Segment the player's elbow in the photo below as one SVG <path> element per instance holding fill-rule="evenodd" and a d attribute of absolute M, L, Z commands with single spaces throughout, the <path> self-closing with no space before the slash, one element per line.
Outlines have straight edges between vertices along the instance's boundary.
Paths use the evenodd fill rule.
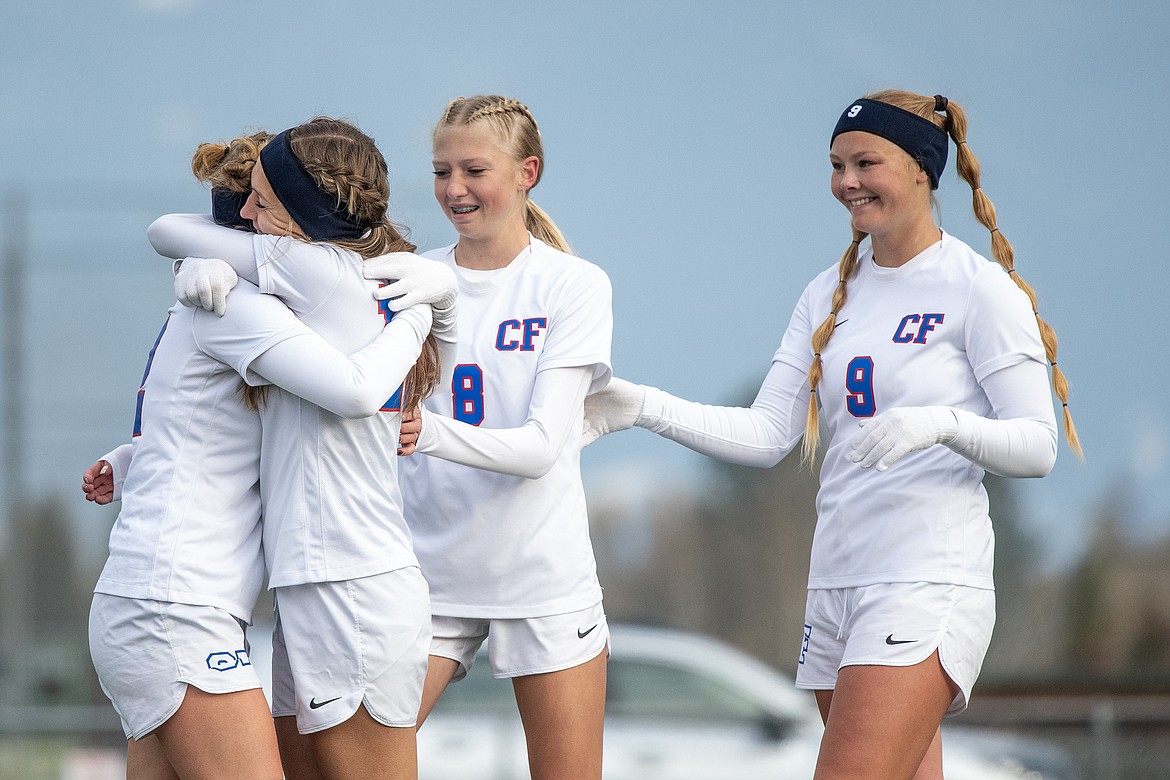
<path fill-rule="evenodd" d="M 557 446 L 554 442 L 554 435 L 539 421 L 531 420 L 524 426 L 535 433 L 535 440 L 531 441 L 530 457 L 525 459 L 526 465 L 524 476 L 529 479 L 538 479 L 548 474 L 559 460 L 563 446 Z"/>
<path fill-rule="evenodd" d="M 1055 426 L 1043 423 L 1038 423 L 1039 430 L 1033 434 L 1032 445 L 1029 449 L 1032 457 L 1022 458 L 1022 471 L 1027 472 L 1019 475 L 1026 478 L 1038 478 L 1047 476 L 1055 465 L 1058 449 L 1058 434 Z"/>
<path fill-rule="evenodd" d="M 1045 477 L 1050 473 L 1056 462 L 1058 447 L 1058 438 L 1055 430 L 1051 430 L 1049 434 L 1043 437 L 1043 446 L 1039 448 L 1038 456 L 1033 465 L 1032 473 L 1027 474 L 1028 477 Z"/>
<path fill-rule="evenodd" d="M 518 475 L 528 479 L 538 479 L 543 477 L 551 471 L 556 460 L 556 457 L 551 457 L 546 460 L 543 459 L 538 462 L 526 465 Z"/>
<path fill-rule="evenodd" d="M 368 418 L 380 412 L 386 404 L 386 398 L 372 393 L 355 393 L 338 400 L 330 410 L 342 418 L 354 420 Z"/>
<path fill-rule="evenodd" d="M 778 464 L 787 454 L 789 450 L 765 449 L 740 453 L 725 459 L 737 465 L 755 468 L 766 469 L 771 468 Z"/>
<path fill-rule="evenodd" d="M 161 255 L 174 259 L 180 256 L 174 252 L 174 229 L 175 215 L 163 215 L 152 222 L 147 229 L 147 237 L 154 250 Z"/>
<path fill-rule="evenodd" d="M 557 461 L 560 453 L 551 447 L 547 438 L 542 436 L 542 446 L 532 448 L 525 457 L 519 459 L 512 473 L 518 476 L 528 479 L 539 479 L 550 473 Z"/>

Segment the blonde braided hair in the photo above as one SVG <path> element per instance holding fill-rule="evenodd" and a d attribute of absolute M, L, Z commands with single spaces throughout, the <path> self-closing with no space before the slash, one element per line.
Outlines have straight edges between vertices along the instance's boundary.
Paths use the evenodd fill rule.
<path fill-rule="evenodd" d="M 812 342 L 814 356 L 808 372 L 810 391 L 809 408 L 806 420 L 806 427 L 802 442 L 801 453 L 802 464 L 811 465 L 819 440 L 819 423 L 816 390 L 823 376 L 823 368 L 821 354 L 835 330 L 837 313 L 842 310 L 847 299 L 847 281 L 857 273 L 860 242 L 868 235 L 853 227 L 853 240 L 839 262 L 838 269 L 839 280 L 833 294 L 830 314 L 814 332 Z"/>
<path fill-rule="evenodd" d="M 1066 441 L 1077 456 L 1083 459 L 1083 452 L 1068 405 L 1069 385 L 1067 378 L 1057 364 L 1057 339 L 1054 329 L 1038 315 L 1037 297 L 1033 289 L 1015 270 L 1014 250 L 997 225 L 996 208 L 980 187 L 981 170 L 979 162 L 967 143 L 967 118 L 964 109 L 954 101 L 900 90 L 884 90 L 865 97 L 911 112 L 928 120 L 949 134 L 957 149 L 957 169 L 959 174 L 972 188 L 972 207 L 977 220 L 990 231 L 993 259 L 1003 267 L 1029 299 L 1039 328 L 1047 359 L 1051 366 L 1053 387 L 1062 405 L 1063 425 Z M 837 312 L 841 311 L 846 299 L 846 283 L 857 271 L 858 244 L 866 235 L 853 228 L 853 241 L 839 264 L 839 282 L 834 294 L 830 314 L 815 332 L 812 341 L 814 357 L 808 376 L 812 394 L 802 448 L 802 461 L 811 464 L 819 437 L 817 406 L 815 395 L 817 385 L 822 377 L 821 353 L 834 332 Z"/>
<path fill-rule="evenodd" d="M 477 122 L 486 122 L 494 130 L 502 145 L 515 162 L 521 162 L 530 157 L 537 157 L 539 163 L 533 188 L 539 183 L 544 169 L 544 154 L 543 145 L 536 121 L 527 106 L 515 99 L 496 95 L 481 95 L 468 98 L 459 97 L 449 103 L 432 134 L 433 141 L 442 129 L 449 126 L 468 125 Z M 537 238 L 562 251 L 571 253 L 571 246 L 549 215 L 528 197 L 525 204 L 525 221 L 527 229 Z"/>

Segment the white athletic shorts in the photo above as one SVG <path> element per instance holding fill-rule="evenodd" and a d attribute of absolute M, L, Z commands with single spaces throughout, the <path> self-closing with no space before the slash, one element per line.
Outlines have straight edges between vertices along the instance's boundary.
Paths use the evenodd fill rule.
<path fill-rule="evenodd" d="M 937 648 L 943 669 L 960 690 L 946 713 L 949 718 L 965 710 L 991 639 L 995 616 L 995 591 L 947 584 L 914 582 L 881 584 L 853 588 L 812 590 L 808 592 L 803 638 L 797 669 L 796 686 L 803 689 L 833 690 L 839 669 L 853 665 L 910 666 L 926 660 Z"/>
<path fill-rule="evenodd" d="M 433 638 L 429 654 L 454 660 L 460 665 L 452 681 L 462 679 L 472 667 L 478 649 L 489 636 L 488 654 L 495 678 L 508 678 L 559 671 L 580 665 L 595 658 L 609 647 L 609 631 L 602 603 L 576 612 L 530 618 L 504 619 L 487 619 L 434 616 L 432 620 Z"/>
<path fill-rule="evenodd" d="M 413 566 L 358 579 L 279 587 L 274 590 L 277 620 L 273 636 L 272 687 L 274 717 L 296 716 L 299 733 L 310 733 L 330 728 L 350 718 L 362 703 L 373 718 L 388 727 L 414 727 L 420 706 L 431 636 L 429 589 L 418 567 Z"/>
<path fill-rule="evenodd" d="M 140 739 L 159 727 L 175 713 L 183 701 L 188 684 L 208 693 L 220 694 L 260 688 L 261 683 L 249 659 L 244 623 L 218 607 L 163 602 L 95 593 L 89 617 L 89 639 L 92 660 L 102 688 L 118 712 L 126 738 Z"/>

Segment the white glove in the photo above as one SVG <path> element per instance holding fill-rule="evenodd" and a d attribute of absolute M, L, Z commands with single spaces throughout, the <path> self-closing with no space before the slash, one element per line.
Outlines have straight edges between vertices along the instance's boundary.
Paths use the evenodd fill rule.
<path fill-rule="evenodd" d="M 852 461 L 860 464 L 862 468 L 870 468 L 876 464 L 878 471 L 884 471 L 908 453 L 953 440 L 958 432 L 958 423 L 955 413 L 948 407 L 904 407 L 890 410 L 874 417 L 860 422 L 861 429 L 852 440 Z"/>
<path fill-rule="evenodd" d="M 454 272 L 443 262 L 427 259 L 411 253 L 400 252 L 369 259 L 363 263 L 363 275 L 368 279 L 380 279 L 392 282 L 377 290 L 374 296 L 381 300 L 389 299 L 391 311 L 398 311 L 418 303 L 432 304 L 437 320 L 440 313 L 454 307 L 457 295 L 457 282 Z"/>
<path fill-rule="evenodd" d="M 212 258 L 184 258 L 178 265 L 175 277 L 175 294 L 180 303 L 191 308 L 201 308 L 213 312 L 218 316 L 223 316 L 226 310 L 226 297 L 238 282 L 238 276 L 232 267 L 223 260 Z"/>
<path fill-rule="evenodd" d="M 645 403 L 646 387 L 614 377 L 605 388 L 587 396 L 584 405 L 584 423 L 581 441 L 582 449 L 608 433 L 625 430 L 635 425 L 640 417 Z"/>

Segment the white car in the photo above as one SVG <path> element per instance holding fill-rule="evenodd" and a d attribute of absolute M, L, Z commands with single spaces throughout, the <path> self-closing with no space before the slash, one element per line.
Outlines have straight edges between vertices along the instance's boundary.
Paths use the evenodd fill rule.
<path fill-rule="evenodd" d="M 771 667 L 718 640 L 688 632 L 614 624 L 608 675 L 603 776 L 608 780 L 808 780 L 813 774 L 822 728 L 813 698 Z M 509 681 L 492 679 L 486 657 L 479 658 L 467 678 L 450 686 L 418 735 L 419 780 L 523 780 L 529 777 L 523 732 Z M 1067 753 L 1054 745 L 975 729 L 944 726 L 944 763 L 948 780 L 1075 780 L 1080 776 Z"/>

